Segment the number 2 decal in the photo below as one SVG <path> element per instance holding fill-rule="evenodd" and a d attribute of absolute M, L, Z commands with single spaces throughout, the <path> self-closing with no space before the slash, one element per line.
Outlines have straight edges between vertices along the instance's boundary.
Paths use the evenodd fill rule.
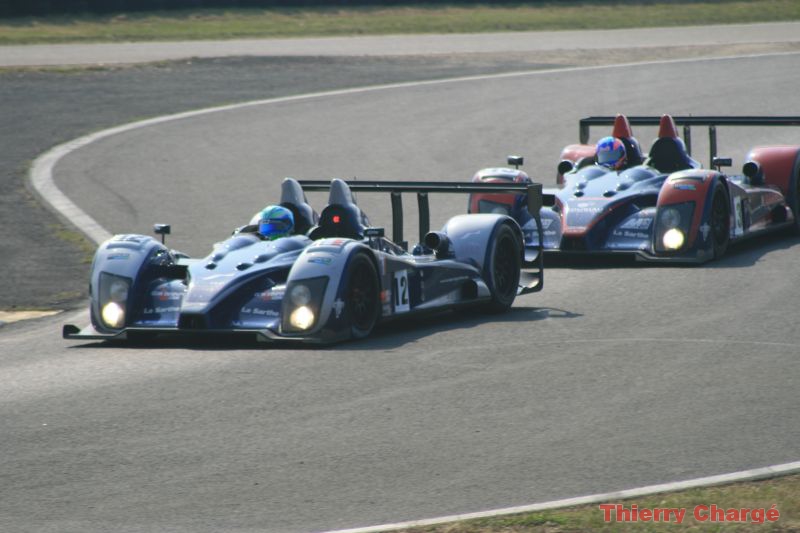
<path fill-rule="evenodd" d="M 408 288 L 408 274 L 407 270 L 401 270 L 394 273 L 393 288 L 394 309 L 396 313 L 406 312 L 410 311 L 410 306 Z"/>

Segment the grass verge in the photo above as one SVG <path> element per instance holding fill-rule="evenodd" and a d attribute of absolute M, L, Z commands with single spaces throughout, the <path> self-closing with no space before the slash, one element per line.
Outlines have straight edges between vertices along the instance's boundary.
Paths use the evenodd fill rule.
<path fill-rule="evenodd" d="M 626 522 L 616 521 L 615 512 L 610 512 L 611 522 L 605 522 L 604 512 L 596 505 L 451 523 L 433 526 L 404 529 L 403 533 L 559 533 L 588 531 L 611 532 L 684 532 L 688 531 L 707 532 L 727 531 L 740 532 L 779 532 L 800 531 L 800 474 L 758 481 L 747 482 L 661 494 L 641 498 L 608 502 L 622 505 L 629 510 L 636 504 L 638 510 L 661 508 L 687 509 L 682 524 L 677 524 L 673 516 L 671 523 L 650 521 Z M 777 521 L 771 522 L 765 519 L 762 523 L 753 523 L 752 516 L 745 522 L 724 522 L 698 521 L 693 517 L 696 506 L 704 506 L 710 508 L 712 504 L 726 511 L 745 508 L 770 510 L 774 504 L 780 515 Z M 699 512 L 701 517 L 708 516 L 708 511 L 700 507 Z"/>
<path fill-rule="evenodd" d="M 561 30 L 594 28 L 599 29 L 800 20 L 800 3 L 795 0 L 718 0 L 714 1 L 676 0 L 590 1 L 560 2 L 536 4 L 491 4 L 471 6 L 445 5 L 383 8 L 379 7 L 279 9 L 216 9 L 133 13 L 104 16 L 74 16 L 0 19 L 0 44 L 139 41 L 362 35 L 391 34 Z"/>

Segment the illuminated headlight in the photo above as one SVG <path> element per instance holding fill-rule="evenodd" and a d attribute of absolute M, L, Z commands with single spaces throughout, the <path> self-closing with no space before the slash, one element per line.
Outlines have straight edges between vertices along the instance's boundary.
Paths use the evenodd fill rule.
<path fill-rule="evenodd" d="M 681 222 L 681 215 L 678 209 L 673 207 L 669 207 L 662 210 L 660 214 L 660 222 L 663 228 L 676 228 L 680 226 Z"/>
<path fill-rule="evenodd" d="M 329 279 L 326 275 L 322 277 L 292 281 L 287 284 L 286 294 L 282 303 L 282 319 L 281 328 L 284 333 L 303 333 L 311 331 L 324 314 L 321 308 Z"/>
<path fill-rule="evenodd" d="M 314 324 L 315 318 L 313 311 L 308 306 L 299 306 L 290 315 L 290 322 L 291 326 L 299 330 L 304 331 L 309 329 Z"/>
<path fill-rule="evenodd" d="M 108 302 L 102 309 L 101 313 L 103 322 L 108 326 L 112 328 L 120 328 L 124 325 L 125 319 L 125 313 L 124 308 L 115 302 Z"/>
<path fill-rule="evenodd" d="M 691 245 L 691 229 L 695 208 L 695 203 L 691 201 L 681 203 L 662 206 L 658 208 L 654 238 L 655 238 L 654 247 L 656 252 L 676 252 L 682 250 Z"/>
<path fill-rule="evenodd" d="M 665 248 L 669 250 L 676 250 L 680 249 L 683 245 L 685 241 L 685 237 L 683 232 L 677 228 L 673 228 L 666 231 L 663 236 L 662 241 Z"/>
<path fill-rule="evenodd" d="M 104 272 L 99 275 L 99 282 L 98 305 L 100 314 L 100 318 L 105 326 L 116 330 L 125 326 L 127 303 L 131 285 L 131 279 Z"/>

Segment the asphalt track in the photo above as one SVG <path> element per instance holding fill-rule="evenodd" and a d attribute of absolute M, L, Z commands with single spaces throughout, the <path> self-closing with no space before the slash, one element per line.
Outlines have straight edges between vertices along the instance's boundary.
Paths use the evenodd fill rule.
<path fill-rule="evenodd" d="M 428 35 L 400 35 L 380 36 L 260 39 L 248 39 L 217 41 L 193 41 L 124 43 L 0 46 L 0 66 L 63 65 L 86 65 L 132 63 L 172 60 L 193 57 L 295 57 L 312 56 L 355 57 L 420 56 L 462 54 L 512 54 L 583 49 L 589 51 L 640 48 L 662 49 L 682 45 L 700 46 L 796 43 L 800 22 L 785 22 L 613 30 L 591 30 Z"/>
<path fill-rule="evenodd" d="M 800 334 L 794 326 L 799 238 L 782 236 L 735 249 L 723 260 L 699 268 L 647 267 L 597 263 L 549 268 L 544 292 L 520 298 L 510 313 L 497 317 L 446 315 L 384 329 L 368 340 L 321 350 L 261 350 L 248 346 L 179 346 L 120 348 L 66 343 L 54 336 L 54 320 L 19 325 L 2 337 L 2 474 L 0 526 L 14 531 L 307 531 L 361 526 L 546 501 L 796 461 L 800 452 L 797 387 Z M 282 175 L 466 180 L 476 168 L 499 162 L 508 151 L 529 155 L 529 172 L 551 184 L 559 147 L 575 140 L 580 115 L 604 113 L 726 114 L 732 112 L 778 114 L 797 99 L 799 55 L 782 55 L 559 71 L 390 88 L 285 101 L 203 115 L 114 135 L 66 156 L 56 167 L 56 182 L 109 231 L 148 231 L 151 221 L 173 222 L 173 245 L 196 254 L 273 198 Z M 746 132 L 720 132 L 720 151 L 741 158 L 751 142 Z M 386 220 L 388 204 L 364 195 L 358 200 L 375 221 Z M 757 132 L 762 142 L 800 142 L 798 131 Z M 464 205 L 441 202 L 436 217 L 444 218 Z M 644 130 L 636 134 L 647 144 L 653 133 Z"/>

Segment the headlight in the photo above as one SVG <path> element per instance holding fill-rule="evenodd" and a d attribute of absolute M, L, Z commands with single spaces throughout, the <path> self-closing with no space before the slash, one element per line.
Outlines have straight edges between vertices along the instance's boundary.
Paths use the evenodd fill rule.
<path fill-rule="evenodd" d="M 696 204 L 692 201 L 682 203 L 667 205 L 659 207 L 657 212 L 654 236 L 654 247 L 656 252 L 677 252 L 692 244 L 690 240 L 690 233 Z"/>
<path fill-rule="evenodd" d="M 124 302 L 127 300 L 129 287 L 128 283 L 120 279 L 114 279 L 111 283 L 109 289 L 109 299 L 113 302 Z"/>
<path fill-rule="evenodd" d="M 101 313 L 103 322 L 108 326 L 112 328 L 120 328 L 124 325 L 125 319 L 125 311 L 120 305 L 114 302 L 108 302 L 102 309 Z"/>
<path fill-rule="evenodd" d="M 124 328 L 127 305 L 131 284 L 131 279 L 104 272 L 101 272 L 99 278 L 98 306 L 100 314 L 100 318 L 106 327 L 114 329 Z"/>
<path fill-rule="evenodd" d="M 303 331 L 309 329 L 314 323 L 315 318 L 312 310 L 306 306 L 300 306 L 293 311 L 290 315 L 290 323 L 293 327 Z"/>
<path fill-rule="evenodd" d="M 681 215 L 678 209 L 673 207 L 669 207 L 662 210 L 660 214 L 660 222 L 663 227 L 668 229 L 673 228 L 679 227 L 681 223 Z"/>
<path fill-rule="evenodd" d="M 666 231 L 663 236 L 662 240 L 664 247 L 668 250 L 676 250 L 680 249 L 683 245 L 685 241 L 685 237 L 683 232 L 677 228 L 673 228 Z"/>
<path fill-rule="evenodd" d="M 311 300 L 311 291 L 307 285 L 301 284 L 295 284 L 291 289 L 289 296 L 291 303 L 296 306 L 307 306 Z"/>
<path fill-rule="evenodd" d="M 282 303 L 282 315 L 281 330 L 285 333 L 302 333 L 307 332 L 315 326 L 323 314 L 321 308 L 328 282 L 328 276 L 292 281 L 287 284 L 286 294 Z"/>

